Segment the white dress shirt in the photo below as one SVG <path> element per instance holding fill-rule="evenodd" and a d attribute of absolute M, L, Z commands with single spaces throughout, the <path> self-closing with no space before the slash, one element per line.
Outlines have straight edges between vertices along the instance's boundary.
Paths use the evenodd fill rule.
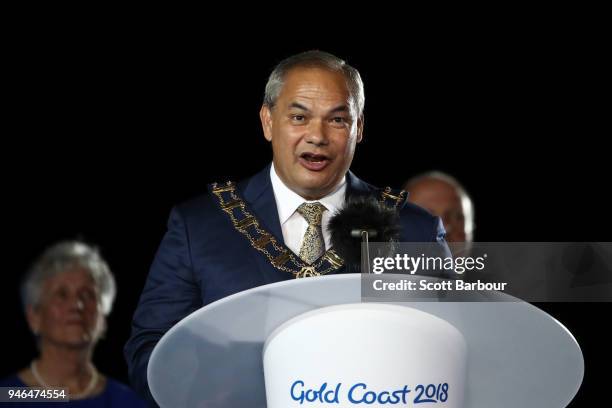
<path fill-rule="evenodd" d="M 272 164 L 270 174 L 273 189 L 284 241 L 285 245 L 295 254 L 299 254 L 305 232 L 307 231 L 308 224 L 305 218 L 297 212 L 298 207 L 305 202 L 319 202 L 325 206 L 327 210 L 322 213 L 322 229 L 326 250 L 330 248 L 331 244 L 331 238 L 327 228 L 330 218 L 338 211 L 343 208 L 345 200 L 346 184 L 346 176 L 341 181 L 331 193 L 318 200 L 310 201 L 305 199 L 286 186 L 276 173 L 274 165 Z"/>

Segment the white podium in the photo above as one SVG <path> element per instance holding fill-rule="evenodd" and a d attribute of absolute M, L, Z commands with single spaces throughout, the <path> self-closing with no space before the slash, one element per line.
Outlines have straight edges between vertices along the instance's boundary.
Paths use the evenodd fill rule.
<path fill-rule="evenodd" d="M 469 302 L 450 302 L 435 298 L 391 304 L 361 302 L 361 275 L 345 274 L 279 282 L 245 291 L 210 304 L 188 316 L 166 333 L 152 353 L 148 368 L 148 381 L 153 396 L 161 407 L 264 407 L 275 408 L 306 407 L 367 407 L 520 408 L 565 407 L 577 392 L 582 381 L 584 366 L 581 350 L 570 332 L 551 316 L 531 305 L 497 292 L 470 293 Z M 394 275 L 399 279 L 420 279 L 416 276 Z"/>

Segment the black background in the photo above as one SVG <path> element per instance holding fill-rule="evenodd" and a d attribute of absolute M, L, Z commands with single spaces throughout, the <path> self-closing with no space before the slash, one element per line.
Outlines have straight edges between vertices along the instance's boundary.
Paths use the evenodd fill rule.
<path fill-rule="evenodd" d="M 353 38 L 342 32 L 323 41 L 308 41 L 293 33 L 268 33 L 233 39 L 223 33 L 135 32 L 117 35 L 110 26 L 96 34 L 57 29 L 57 33 L 23 31 L 9 37 L 5 66 L 10 69 L 2 156 L 4 220 L 4 275 L 1 300 L 4 326 L 0 359 L 0 377 L 26 366 L 36 353 L 19 305 L 18 284 L 31 262 L 45 247 L 60 239 L 82 238 L 100 247 L 118 281 L 118 294 L 106 338 L 97 346 L 95 362 L 102 372 L 127 382 L 122 348 L 128 336 L 131 317 L 172 205 L 204 192 L 208 182 L 247 177 L 264 167 L 271 159 L 270 147 L 261 134 L 258 113 L 267 76 L 275 64 L 290 54 L 316 47 L 339 55 L 360 70 L 365 84 L 366 101 L 364 142 L 358 147 L 352 169 L 358 176 L 374 184 L 400 187 L 407 178 L 422 171 L 436 169 L 448 172 L 464 183 L 475 203 L 477 241 L 607 241 L 609 231 L 607 189 L 609 150 L 602 139 L 609 137 L 608 68 L 597 32 L 585 30 L 553 31 L 515 29 L 504 33 L 436 34 L 433 30 L 407 38 Z M 607 351 L 610 303 L 539 304 L 570 329 L 582 347 L 586 364 L 585 381 L 572 407 L 583 406 L 602 397 L 610 359 Z"/>

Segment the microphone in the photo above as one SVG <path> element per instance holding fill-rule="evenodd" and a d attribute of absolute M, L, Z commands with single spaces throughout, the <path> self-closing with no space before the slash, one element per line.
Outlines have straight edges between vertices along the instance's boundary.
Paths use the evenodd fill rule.
<path fill-rule="evenodd" d="M 360 196 L 349 198 L 344 208 L 337 212 L 330 220 L 328 227 L 331 237 L 332 248 L 344 259 L 348 272 L 370 272 L 369 240 L 374 238 L 376 242 L 391 243 L 399 241 L 399 216 L 396 210 L 388 207 L 372 196 Z"/>

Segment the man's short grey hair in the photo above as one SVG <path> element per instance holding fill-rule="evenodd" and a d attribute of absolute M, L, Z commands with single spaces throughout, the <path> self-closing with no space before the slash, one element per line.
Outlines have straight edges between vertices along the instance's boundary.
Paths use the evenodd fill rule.
<path fill-rule="evenodd" d="M 99 296 L 103 314 L 108 315 L 111 311 L 116 293 L 116 286 L 114 278 L 107 263 L 101 256 L 97 249 L 80 241 L 66 241 L 55 244 L 47 249 L 33 265 L 27 274 L 21 289 L 22 299 L 24 307 L 30 306 L 37 307 L 40 303 L 44 283 L 51 277 L 67 271 L 73 267 L 78 266 L 83 268 L 89 272 L 96 285 Z"/>
<path fill-rule="evenodd" d="M 406 183 L 404 189 L 408 191 L 415 185 L 420 182 L 429 179 L 440 180 L 454 187 L 460 198 L 464 212 L 465 222 L 465 229 L 470 241 L 474 230 L 474 220 L 475 216 L 472 199 L 461 183 L 454 177 L 446 173 L 439 171 L 429 171 L 417 175 L 409 179 Z"/>
<path fill-rule="evenodd" d="M 358 70 L 348 64 L 343 60 L 329 53 L 317 50 L 313 50 L 300 53 L 289 57 L 280 62 L 273 70 L 268 79 L 265 89 L 264 104 L 271 108 L 275 106 L 277 99 L 281 92 L 286 74 L 293 68 L 302 67 L 314 67 L 327 69 L 333 72 L 341 72 L 346 79 L 347 85 L 350 95 L 352 107 L 359 117 L 363 114 L 365 99 L 363 83 Z"/>

